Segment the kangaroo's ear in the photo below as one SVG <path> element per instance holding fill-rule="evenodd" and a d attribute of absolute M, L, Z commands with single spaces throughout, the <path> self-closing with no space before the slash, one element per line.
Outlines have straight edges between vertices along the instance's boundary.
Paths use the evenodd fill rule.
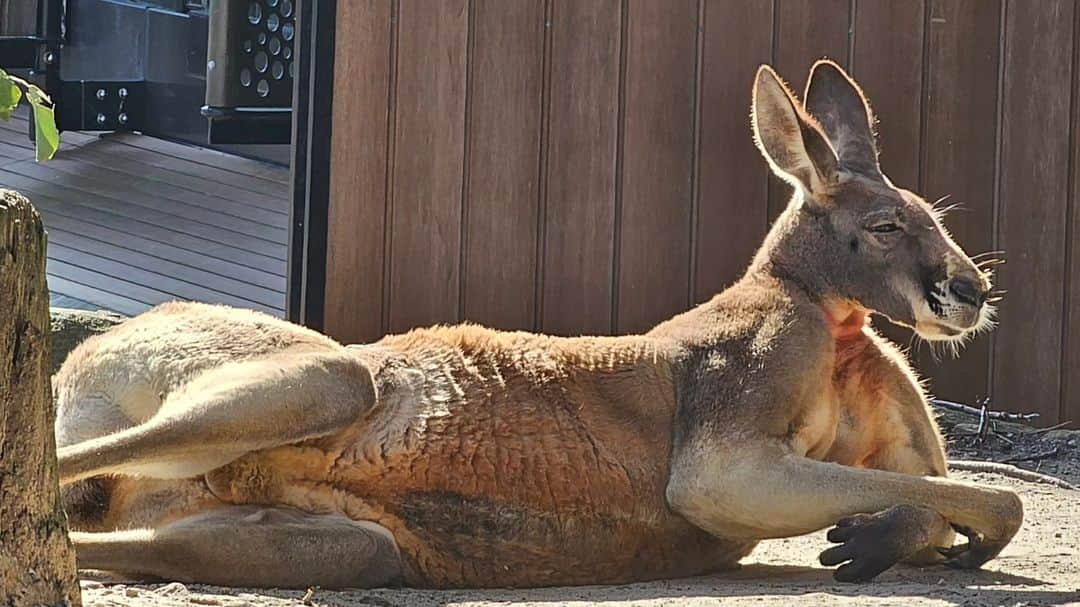
<path fill-rule="evenodd" d="M 769 66 L 763 65 L 758 70 L 753 92 L 752 125 L 757 146 L 769 163 L 774 173 L 805 193 L 814 196 L 828 192 L 829 186 L 838 179 L 837 157 L 816 121 L 808 115 L 787 87 Z"/>
<path fill-rule="evenodd" d="M 874 116 L 867 99 L 859 87 L 842 68 L 832 61 L 823 59 L 815 63 L 811 69 L 805 94 L 805 106 L 807 111 L 818 120 L 835 151 L 843 168 L 872 175 L 880 174 L 874 130 Z"/>

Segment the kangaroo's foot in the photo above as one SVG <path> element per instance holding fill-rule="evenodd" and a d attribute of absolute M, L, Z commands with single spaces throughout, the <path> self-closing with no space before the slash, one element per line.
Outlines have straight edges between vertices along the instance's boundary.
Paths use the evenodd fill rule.
<path fill-rule="evenodd" d="M 843 518 L 827 534 L 828 540 L 840 544 L 822 552 L 819 558 L 821 563 L 827 566 L 842 565 L 834 572 L 837 581 L 852 582 L 868 581 L 898 562 L 913 560 L 919 554 L 938 549 L 937 539 L 948 530 L 947 522 L 940 514 L 927 508 L 905 505 L 898 505 L 874 514 L 859 514 Z"/>

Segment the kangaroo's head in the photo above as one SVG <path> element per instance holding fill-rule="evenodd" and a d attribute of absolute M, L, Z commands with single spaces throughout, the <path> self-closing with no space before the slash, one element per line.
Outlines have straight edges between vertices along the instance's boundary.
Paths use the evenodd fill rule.
<path fill-rule="evenodd" d="M 775 174 L 795 186 L 791 203 L 770 234 L 754 265 L 768 264 L 774 272 L 801 285 L 823 301 L 837 301 L 880 313 L 915 330 L 920 336 L 933 340 L 956 340 L 990 325 L 989 278 L 948 235 L 937 212 L 918 195 L 894 185 L 881 171 L 873 128 L 874 118 L 866 98 L 855 83 L 837 64 L 823 60 L 813 65 L 803 103 L 799 102 L 769 66 L 759 68 L 754 88 L 752 121 L 756 142 Z"/>

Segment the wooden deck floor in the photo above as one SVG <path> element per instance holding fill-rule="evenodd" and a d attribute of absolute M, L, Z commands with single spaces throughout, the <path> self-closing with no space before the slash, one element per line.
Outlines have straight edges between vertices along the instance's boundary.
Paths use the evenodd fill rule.
<path fill-rule="evenodd" d="M 35 163 L 24 113 L 7 122 L 0 121 L 0 187 L 16 190 L 29 197 L 43 217 L 49 237 L 47 272 L 53 305 L 89 309 L 107 309 L 131 315 L 168 300 L 189 300 L 230 304 L 284 316 L 289 202 L 287 168 L 200 148 L 130 134 L 98 136 L 71 132 L 62 133 L 62 148 L 50 162 Z"/>

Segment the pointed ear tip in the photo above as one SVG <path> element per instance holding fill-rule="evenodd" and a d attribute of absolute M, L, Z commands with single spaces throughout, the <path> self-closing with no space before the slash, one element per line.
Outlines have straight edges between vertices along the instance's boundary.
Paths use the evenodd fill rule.
<path fill-rule="evenodd" d="M 816 68 L 822 66 L 827 66 L 838 69 L 842 69 L 838 63 L 834 60 L 826 56 L 827 57 L 822 57 L 815 61 L 811 69 Z"/>
<path fill-rule="evenodd" d="M 837 63 L 831 59 L 827 58 L 823 58 L 816 61 L 812 66 L 810 72 L 810 80 L 813 80 L 821 75 L 839 76 L 844 79 L 851 80 L 851 78 L 843 68 Z"/>
<path fill-rule="evenodd" d="M 755 76 L 755 84 L 761 83 L 765 79 L 771 77 L 775 79 L 777 76 L 775 71 L 769 64 L 761 64 L 757 70 Z"/>
<path fill-rule="evenodd" d="M 760 93 L 775 95 L 778 91 L 786 93 L 789 97 L 793 95 L 785 81 L 779 75 L 769 64 L 762 64 L 758 69 L 755 79 L 753 89 L 753 96 L 756 100 Z"/>

